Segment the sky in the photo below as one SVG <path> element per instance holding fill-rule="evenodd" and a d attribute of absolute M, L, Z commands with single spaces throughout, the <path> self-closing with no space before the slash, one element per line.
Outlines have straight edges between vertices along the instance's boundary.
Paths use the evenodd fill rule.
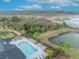
<path fill-rule="evenodd" d="M 73 10 L 78 11 L 79 9 L 79 0 L 0 0 L 0 11 L 29 11 L 27 10 L 31 11 L 35 11 L 48 10 Z"/>

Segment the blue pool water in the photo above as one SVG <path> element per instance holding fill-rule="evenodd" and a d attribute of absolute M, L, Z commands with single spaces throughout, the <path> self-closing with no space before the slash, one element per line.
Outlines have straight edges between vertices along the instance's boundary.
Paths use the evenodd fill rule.
<path fill-rule="evenodd" d="M 28 56 L 36 52 L 37 51 L 34 47 L 33 48 L 31 44 L 30 46 L 30 44 L 26 42 L 23 42 L 18 45 L 20 46 L 18 46 L 21 51 L 27 56 L 28 54 Z"/>

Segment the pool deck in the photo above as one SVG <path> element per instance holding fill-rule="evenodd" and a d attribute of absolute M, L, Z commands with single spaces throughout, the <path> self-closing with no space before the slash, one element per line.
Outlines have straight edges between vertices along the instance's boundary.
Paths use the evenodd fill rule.
<path fill-rule="evenodd" d="M 12 44 L 17 46 L 18 49 L 18 45 L 23 42 L 27 42 L 28 43 L 36 49 L 37 49 L 37 51 L 31 55 L 27 56 L 27 59 L 35 59 L 37 57 L 41 59 L 41 58 L 45 58 L 46 54 L 47 55 L 45 51 L 44 53 L 44 50 L 36 45 L 34 44 L 26 38 L 22 37 L 19 38 L 15 40 L 15 39 L 10 42 Z"/>

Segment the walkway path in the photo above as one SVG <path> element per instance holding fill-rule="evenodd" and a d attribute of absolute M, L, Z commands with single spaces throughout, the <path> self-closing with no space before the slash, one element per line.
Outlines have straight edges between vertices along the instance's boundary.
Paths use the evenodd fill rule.
<path fill-rule="evenodd" d="M 5 31 L 14 33 L 18 35 L 18 36 L 22 34 L 14 30 L 2 29 L 0 29 L 0 31 Z"/>

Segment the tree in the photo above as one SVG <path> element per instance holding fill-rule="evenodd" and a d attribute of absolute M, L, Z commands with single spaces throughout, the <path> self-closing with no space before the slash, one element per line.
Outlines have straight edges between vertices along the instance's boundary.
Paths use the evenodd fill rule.
<path fill-rule="evenodd" d="M 61 46 L 61 50 L 64 54 L 68 56 L 69 55 L 69 51 L 70 45 L 68 42 L 62 42 L 60 44 Z"/>
<path fill-rule="evenodd" d="M 55 52 L 50 48 L 47 49 L 47 54 L 48 54 L 45 59 L 51 59 L 55 54 Z"/>

